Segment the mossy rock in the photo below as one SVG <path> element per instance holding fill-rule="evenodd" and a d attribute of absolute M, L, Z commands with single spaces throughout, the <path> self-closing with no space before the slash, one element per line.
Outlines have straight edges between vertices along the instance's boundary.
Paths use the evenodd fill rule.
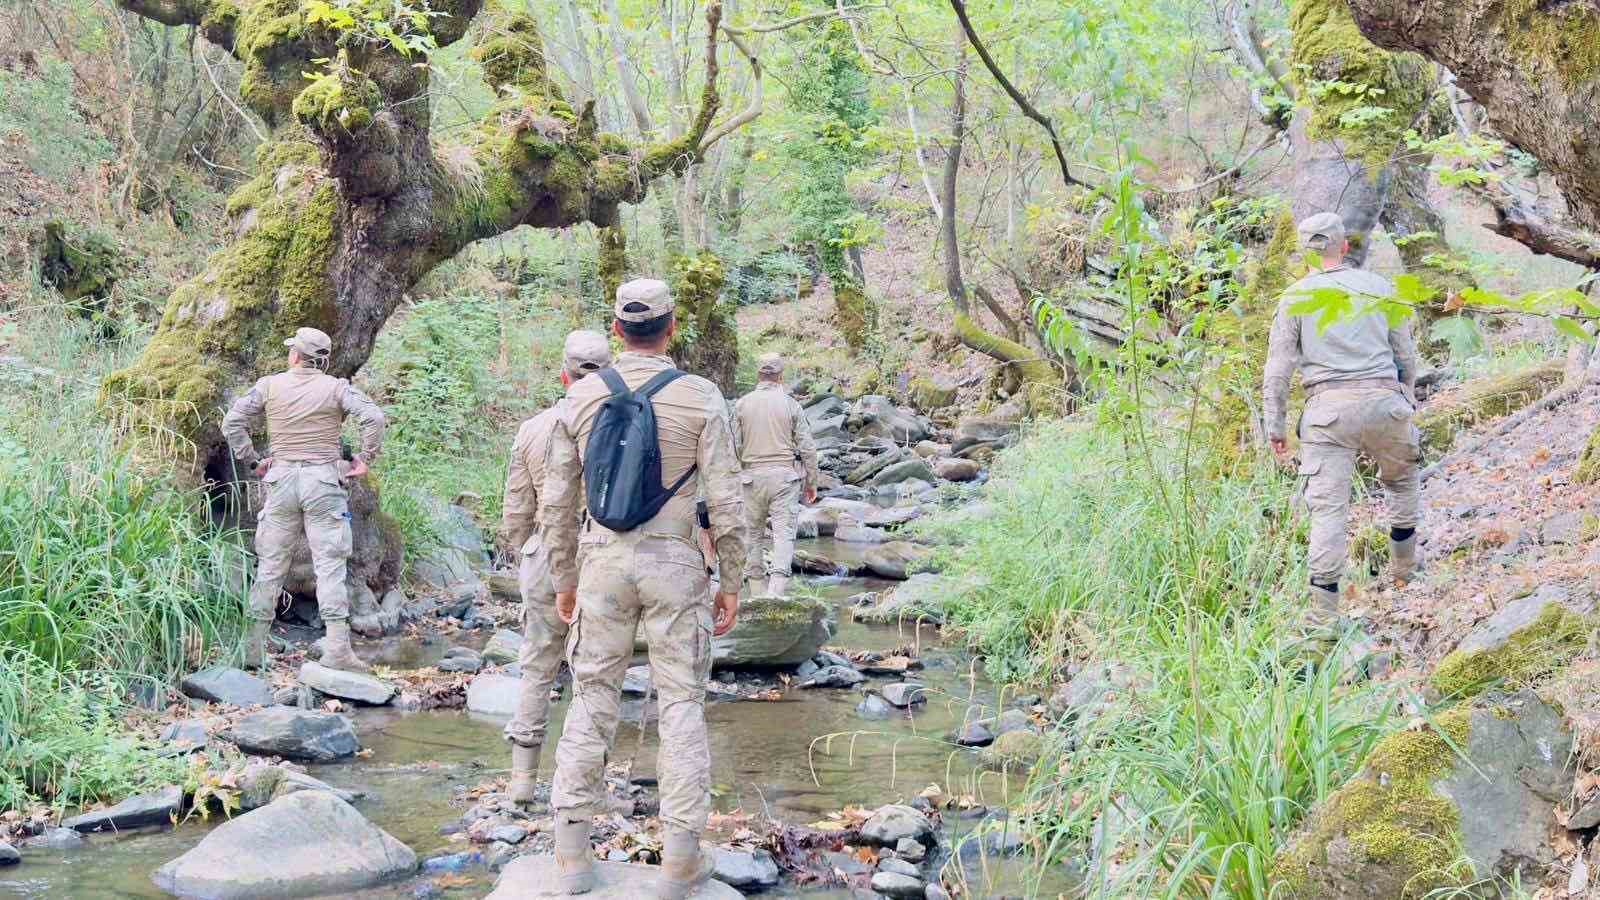
<path fill-rule="evenodd" d="M 1026 771 L 1038 763 L 1044 752 L 1044 739 L 1040 734 L 1030 729 L 1020 729 L 999 734 L 991 745 L 981 751 L 979 757 L 984 766 L 997 770 Z"/>
<path fill-rule="evenodd" d="M 1441 661 L 1431 678 L 1431 685 L 1444 698 L 1466 698 L 1476 696 L 1492 685 L 1501 684 L 1513 687 L 1533 687 L 1566 666 L 1580 652 L 1585 649 L 1600 620 L 1574 612 L 1562 604 L 1563 592 L 1547 588 L 1512 602 L 1475 628 L 1454 652 Z"/>
<path fill-rule="evenodd" d="M 1553 810 L 1571 784 L 1571 739 L 1557 712 L 1529 691 L 1493 704 L 1462 705 L 1435 717 L 1428 727 L 1404 730 L 1382 740 L 1369 756 L 1360 774 L 1322 802 L 1276 860 L 1273 871 L 1279 897 L 1375 900 L 1423 897 L 1434 891 L 1464 888 L 1487 879 L 1537 884 L 1555 858 L 1546 836 Z"/>
<path fill-rule="evenodd" d="M 920 411 L 926 412 L 943 408 L 949 406 L 955 402 L 958 392 L 958 387 L 938 377 L 919 376 L 912 379 L 908 386 L 908 394 L 913 406 Z"/>
<path fill-rule="evenodd" d="M 1419 411 L 1415 422 L 1421 434 L 1424 451 L 1439 455 L 1447 451 L 1458 433 L 1484 421 L 1512 413 L 1540 399 L 1561 382 L 1564 375 L 1564 362 L 1552 361 L 1518 371 L 1470 381 L 1433 399 Z"/>
<path fill-rule="evenodd" d="M 72 303 L 87 301 L 92 307 L 103 303 L 126 268 L 126 262 L 114 239 L 98 231 L 74 229 L 59 221 L 45 223 L 43 245 L 39 254 L 40 279 Z"/>

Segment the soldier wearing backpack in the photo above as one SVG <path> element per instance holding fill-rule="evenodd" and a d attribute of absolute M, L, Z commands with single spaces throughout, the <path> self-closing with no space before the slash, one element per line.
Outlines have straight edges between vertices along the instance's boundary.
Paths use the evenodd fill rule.
<path fill-rule="evenodd" d="M 664 828 L 660 897 L 683 898 L 710 874 L 699 843 L 710 810 L 710 759 L 703 708 L 713 638 L 734 627 L 746 555 L 739 467 L 724 397 L 712 382 L 677 371 L 665 350 L 676 328 L 670 287 L 658 280 L 634 280 L 617 289 L 613 329 L 626 347 L 611 366 L 572 385 L 566 411 L 551 434 L 540 515 L 559 615 L 571 624 L 567 647 L 575 688 L 558 747 L 553 792 L 556 855 L 562 891 L 579 894 L 593 888 L 590 817 L 607 811 L 604 769 L 620 717 L 620 688 L 640 622 L 647 637 L 653 683 L 658 696 L 660 815 Z M 697 495 L 704 498 L 722 584 L 713 606 L 704 558 L 695 541 Z M 587 507 L 588 521 L 579 528 L 573 516 L 581 503 Z"/>

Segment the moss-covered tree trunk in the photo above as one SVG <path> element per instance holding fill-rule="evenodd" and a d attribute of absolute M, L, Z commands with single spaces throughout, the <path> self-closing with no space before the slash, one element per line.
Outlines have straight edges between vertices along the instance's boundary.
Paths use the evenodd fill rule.
<path fill-rule="evenodd" d="M 738 358 L 738 343 L 735 302 L 731 296 L 725 296 L 726 271 L 723 263 L 713 252 L 701 251 L 698 255 L 680 257 L 673 266 L 673 287 L 678 309 L 679 331 L 668 351 L 682 370 L 704 377 L 718 385 L 725 396 L 733 396 Z"/>
<path fill-rule="evenodd" d="M 275 131 L 260 153 L 255 177 L 229 199 L 231 241 L 210 259 L 203 273 L 175 290 L 152 342 L 136 362 L 106 380 L 105 397 L 130 413 L 130 422 L 189 438 L 218 475 L 227 456 L 217 429 L 221 414 L 237 390 L 283 364 L 282 342 L 299 326 L 319 327 L 334 338 L 330 373 L 347 378 L 367 360 L 380 327 L 420 277 L 471 242 L 521 226 L 560 227 L 586 221 L 611 226 L 620 203 L 637 203 L 656 177 L 681 170 L 696 158 L 717 106 L 715 32 L 721 8 L 710 6 L 707 78 L 693 126 L 680 139 L 640 149 L 596 130 L 592 104 L 575 111 L 547 77 L 539 26 L 520 1 L 433 0 L 426 27 L 440 47 L 456 42 L 480 13 L 485 20 L 474 54 L 499 101 L 460 146 L 436 149 L 430 138 L 429 66 L 356 28 L 312 20 L 301 0 L 118 0 L 123 7 L 169 25 L 193 25 L 242 61 L 242 97 Z"/>

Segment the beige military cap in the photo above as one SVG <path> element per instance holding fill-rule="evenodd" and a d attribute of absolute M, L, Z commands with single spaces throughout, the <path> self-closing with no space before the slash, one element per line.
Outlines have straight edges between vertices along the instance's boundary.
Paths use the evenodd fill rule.
<path fill-rule="evenodd" d="M 762 354 L 758 359 L 758 373 L 762 375 L 779 375 L 783 373 L 785 366 L 785 360 L 777 353 Z"/>
<path fill-rule="evenodd" d="M 666 282 L 654 279 L 637 279 L 623 284 L 617 290 L 614 312 L 617 319 L 626 322 L 643 322 L 653 320 L 673 312 L 676 306 Z M 644 308 L 627 309 L 636 304 Z"/>
<path fill-rule="evenodd" d="M 315 358 L 326 356 L 331 353 L 332 344 L 331 339 L 327 334 L 317 329 L 308 327 L 301 327 L 296 330 L 292 338 L 284 342 L 285 346 L 299 352 L 305 356 Z"/>
<path fill-rule="evenodd" d="M 610 365 L 611 355 L 609 343 L 604 336 L 594 331 L 586 330 L 577 330 L 570 333 L 565 339 L 563 351 L 563 364 L 568 373 L 577 376 L 585 375 Z"/>
<path fill-rule="evenodd" d="M 1309 216 L 1298 224 L 1298 231 L 1302 245 L 1308 249 L 1319 251 L 1336 250 L 1342 246 L 1346 238 L 1345 226 L 1342 219 L 1337 213 L 1327 212 Z"/>

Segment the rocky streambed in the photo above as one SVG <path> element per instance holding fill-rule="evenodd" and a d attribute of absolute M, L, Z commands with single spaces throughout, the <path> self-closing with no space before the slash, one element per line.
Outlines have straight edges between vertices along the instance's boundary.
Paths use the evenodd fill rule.
<path fill-rule="evenodd" d="M 824 445 L 828 497 L 806 515 L 796 604 L 807 614 L 768 617 L 780 633 L 750 633 L 720 646 L 707 709 L 712 744 L 717 878 L 741 892 L 786 896 L 942 896 L 941 882 L 980 895 L 1067 891 L 1070 874 L 1037 869 L 1003 808 L 1022 783 L 1041 710 L 1039 698 L 1006 695 L 984 677 L 980 666 L 894 597 L 927 588 L 928 549 L 895 533 L 936 504 L 962 501 L 936 472 L 981 481 L 981 466 L 954 466 L 963 434 L 938 436 L 925 420 L 866 401 L 842 412 L 826 397 L 811 409 L 819 435 L 840 431 Z M 290 656 L 269 682 L 220 668 L 186 679 L 184 716 L 164 734 L 175 752 L 228 744 L 248 754 L 249 768 L 228 773 L 220 786 L 244 801 L 231 822 L 220 810 L 205 821 L 184 811 L 202 798 L 173 787 L 24 840 L 19 863 L 0 869 L 0 897 L 268 896 L 309 895 L 377 897 L 487 896 L 503 870 L 526 873 L 549 847 L 549 809 L 515 810 L 502 797 L 508 754 L 501 732 L 505 699 L 515 688 L 514 607 L 495 601 L 506 581 L 485 573 L 472 602 L 460 583 L 406 605 L 414 622 L 401 634 L 366 642 L 358 649 L 380 666 L 376 678 L 351 677 Z M 651 862 L 658 847 L 654 813 L 655 736 L 647 667 L 632 671 L 612 771 L 616 813 L 596 825 L 599 854 L 619 864 Z M 992 427 L 963 448 L 993 451 L 1009 431 Z M 558 733 L 568 691 L 552 710 L 551 730 Z M 541 773 L 547 782 L 554 759 L 547 747 Z"/>

